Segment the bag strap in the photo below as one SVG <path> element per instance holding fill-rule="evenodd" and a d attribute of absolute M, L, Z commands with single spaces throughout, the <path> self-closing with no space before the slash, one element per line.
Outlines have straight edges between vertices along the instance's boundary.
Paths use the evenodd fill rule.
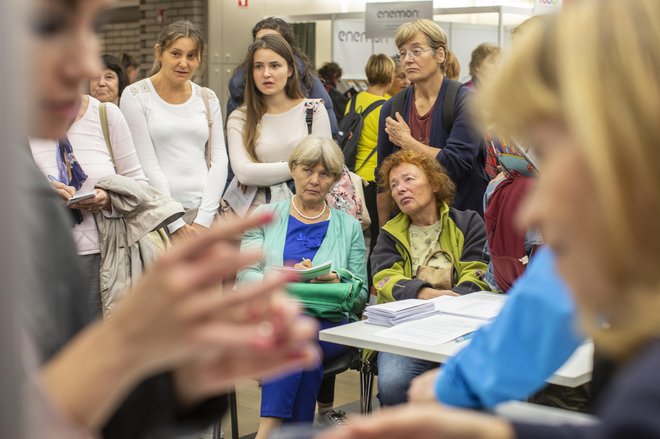
<path fill-rule="evenodd" d="M 443 102 L 442 113 L 442 122 L 448 137 L 451 131 L 455 117 L 455 110 L 458 91 L 463 85 L 460 81 L 446 79 L 449 81 Z"/>
<path fill-rule="evenodd" d="M 387 101 L 384 99 L 373 102 L 361 113 L 363 119 L 367 117 L 368 114 L 383 105 Z M 375 154 L 377 150 L 377 145 L 370 152 L 366 158 L 359 167 L 355 168 L 355 172 L 359 171 L 371 158 Z"/>
<path fill-rule="evenodd" d="M 392 98 L 391 117 L 396 120 L 396 114 L 397 112 L 405 118 L 404 111 L 404 107 L 406 95 L 407 91 L 408 93 L 408 88 L 402 90 L 398 93 Z"/>
<path fill-rule="evenodd" d="M 356 103 L 358 95 L 362 92 L 359 92 L 351 98 L 349 112 L 356 112 Z"/>
<path fill-rule="evenodd" d="M 207 142 L 205 146 L 205 158 L 208 170 L 211 166 L 211 149 L 212 133 L 213 121 L 211 115 L 209 100 L 210 89 L 202 86 L 202 97 L 204 104 L 208 127 L 208 138 Z"/>
<path fill-rule="evenodd" d="M 308 135 L 312 135 L 312 128 L 313 122 L 314 110 L 313 106 L 309 105 L 305 105 L 305 118 L 307 127 Z"/>
<path fill-rule="evenodd" d="M 112 161 L 115 172 L 117 172 L 117 168 L 115 160 L 111 141 L 110 137 L 109 126 L 107 116 L 107 105 L 104 101 L 104 103 L 100 103 L 99 108 L 100 121 L 101 123 L 104 139 Z"/>

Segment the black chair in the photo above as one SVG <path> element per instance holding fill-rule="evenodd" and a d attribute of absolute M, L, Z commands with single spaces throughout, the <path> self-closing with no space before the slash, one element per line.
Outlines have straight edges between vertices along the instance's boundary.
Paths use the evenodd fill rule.
<path fill-rule="evenodd" d="M 361 351 L 360 350 L 359 365 L 358 369 L 360 373 L 360 412 L 364 415 L 372 412 L 372 397 L 374 376 L 378 375 L 377 352 L 373 352 L 368 358 L 362 359 Z"/>
<path fill-rule="evenodd" d="M 230 412 L 232 439 L 239 439 L 238 425 L 237 410 L 237 406 L 236 393 L 234 388 L 228 395 Z M 222 423 L 222 419 L 219 419 L 217 423 L 214 424 L 213 428 L 212 439 L 221 439 Z"/>

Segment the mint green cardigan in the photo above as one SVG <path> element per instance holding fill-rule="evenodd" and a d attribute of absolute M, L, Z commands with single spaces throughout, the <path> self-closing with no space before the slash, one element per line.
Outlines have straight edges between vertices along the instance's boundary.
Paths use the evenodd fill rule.
<path fill-rule="evenodd" d="M 331 217 L 326 235 L 312 262 L 315 266 L 331 260 L 333 270 L 339 268 L 346 269 L 364 281 L 362 289 L 356 302 L 361 310 L 366 303 L 368 294 L 367 287 L 367 266 L 365 241 L 360 224 L 356 219 L 344 212 L 331 208 Z M 290 199 L 278 202 L 259 206 L 254 212 L 256 214 L 273 210 L 275 217 L 271 224 L 246 231 L 241 242 L 241 249 L 262 249 L 264 257 L 261 262 L 246 268 L 238 273 L 237 284 L 261 280 L 270 266 L 277 265 L 283 265 L 283 253 L 286 239 L 290 206 Z"/>

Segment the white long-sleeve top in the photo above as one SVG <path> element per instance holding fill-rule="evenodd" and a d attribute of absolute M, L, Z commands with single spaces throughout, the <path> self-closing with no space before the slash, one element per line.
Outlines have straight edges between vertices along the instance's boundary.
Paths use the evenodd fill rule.
<path fill-rule="evenodd" d="M 103 134 L 99 111 L 100 102 L 90 95 L 88 106 L 82 118 L 72 124 L 67 134 L 75 156 L 88 177 L 78 192 L 93 191 L 97 182 L 104 176 L 119 174 L 140 181 L 148 182 L 134 147 L 131 133 L 122 113 L 116 105 L 109 102 L 106 106 L 110 138 L 117 168 L 116 172 Z M 80 256 L 100 253 L 97 227 L 93 216 L 88 210 L 82 210 L 83 222 L 73 227 L 73 236 Z M 29 139 L 33 156 L 38 167 L 46 175 L 58 176 L 57 159 L 57 141 L 46 139 Z"/>
<path fill-rule="evenodd" d="M 255 146 L 255 154 L 260 162 L 255 164 L 248 155 L 243 140 L 243 132 L 245 124 L 245 107 L 240 108 L 232 113 L 227 122 L 227 134 L 229 154 L 233 171 L 240 183 L 249 186 L 267 187 L 291 179 L 291 174 L 287 164 L 289 154 L 302 139 L 308 135 L 308 130 L 305 115 L 305 102 L 314 103 L 314 114 L 312 126 L 312 134 L 319 137 L 331 137 L 331 130 L 328 114 L 320 99 L 306 99 L 285 113 L 275 114 L 266 113 L 262 118 L 259 129 L 260 133 Z"/>
<path fill-rule="evenodd" d="M 211 167 L 207 168 L 205 153 L 209 132 L 205 105 L 202 97 L 203 89 L 192 81 L 192 94 L 188 101 L 181 104 L 171 104 L 163 100 L 156 91 L 150 79 L 146 78 L 126 88 L 122 94 L 121 107 L 130 128 L 139 158 L 152 186 L 181 203 L 185 209 L 199 209 L 194 222 L 206 227 L 210 226 L 217 212 L 221 196 L 227 179 L 228 165 L 219 100 L 213 91 L 207 89 L 212 122 Z M 171 233 L 186 224 L 180 218 L 168 226 Z"/>

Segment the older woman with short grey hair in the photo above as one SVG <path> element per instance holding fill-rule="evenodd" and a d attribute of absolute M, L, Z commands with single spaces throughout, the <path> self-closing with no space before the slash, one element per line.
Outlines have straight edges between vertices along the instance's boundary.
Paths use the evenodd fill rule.
<path fill-rule="evenodd" d="M 366 251 L 364 239 L 359 222 L 348 214 L 328 206 L 325 198 L 343 173 L 343 154 L 332 139 L 308 136 L 291 152 L 288 162 L 295 185 L 295 195 L 289 200 L 259 206 L 254 213 L 272 212 L 275 217 L 272 223 L 246 232 L 243 238 L 241 248 L 263 250 L 264 256 L 262 262 L 247 268 L 238 274 L 238 283 L 260 280 L 269 267 L 285 265 L 301 268 L 309 268 L 331 261 L 332 267 L 329 273 L 311 280 L 320 284 L 352 282 L 343 275 L 346 270 L 359 279 L 366 280 Z M 283 422 L 313 422 L 317 395 L 322 382 L 323 370 L 320 365 L 317 369 L 295 373 L 272 381 L 264 381 L 262 389 L 261 420 L 257 438 L 267 437 L 268 432 Z M 366 282 L 362 282 L 353 310 L 340 318 L 330 319 L 318 318 L 321 328 L 328 328 L 356 320 L 367 299 Z M 344 352 L 345 348 L 335 344 L 320 342 L 324 362 L 330 360 Z"/>

